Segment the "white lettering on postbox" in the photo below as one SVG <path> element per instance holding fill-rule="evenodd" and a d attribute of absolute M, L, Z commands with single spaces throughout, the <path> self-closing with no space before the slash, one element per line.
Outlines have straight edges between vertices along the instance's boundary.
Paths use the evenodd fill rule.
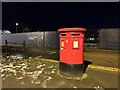
<path fill-rule="evenodd" d="M 64 48 L 61 48 L 62 51 Z"/>
<path fill-rule="evenodd" d="M 66 40 L 66 43 L 68 43 L 68 40 Z"/>
<path fill-rule="evenodd" d="M 64 41 L 61 42 L 61 47 L 64 47 Z"/>

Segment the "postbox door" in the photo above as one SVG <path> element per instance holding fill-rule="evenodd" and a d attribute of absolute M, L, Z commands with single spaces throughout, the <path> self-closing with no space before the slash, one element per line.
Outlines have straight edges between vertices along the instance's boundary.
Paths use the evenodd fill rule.
<path fill-rule="evenodd" d="M 79 47 L 79 42 L 76 40 L 74 40 L 73 43 L 73 45 L 72 45 L 74 49 L 78 49 Z"/>
<path fill-rule="evenodd" d="M 60 45 L 61 50 L 62 50 L 66 47 L 65 46 L 64 40 L 61 40 Z"/>
<path fill-rule="evenodd" d="M 64 41 L 62 39 L 61 43 L 61 47 L 64 47 Z"/>

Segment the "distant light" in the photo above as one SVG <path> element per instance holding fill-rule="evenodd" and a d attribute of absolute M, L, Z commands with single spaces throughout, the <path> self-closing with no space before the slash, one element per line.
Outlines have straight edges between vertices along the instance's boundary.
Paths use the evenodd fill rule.
<path fill-rule="evenodd" d="M 18 25 L 18 23 L 15 24 Z"/>
<path fill-rule="evenodd" d="M 3 33 L 12 33 L 8 30 L 3 30 Z"/>
<path fill-rule="evenodd" d="M 90 38 L 88 39 L 93 41 L 94 39 L 95 38 Z"/>

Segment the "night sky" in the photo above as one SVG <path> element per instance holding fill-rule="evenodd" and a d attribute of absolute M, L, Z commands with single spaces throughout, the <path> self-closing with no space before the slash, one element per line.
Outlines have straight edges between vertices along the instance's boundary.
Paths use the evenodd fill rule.
<path fill-rule="evenodd" d="M 26 27 L 30 29 L 30 31 L 46 30 L 47 31 L 56 31 L 60 28 L 71 27 L 84 27 L 88 29 L 110 28 L 118 28 L 118 4 L 120 4 L 116 2 L 108 3 L 96 3 L 90 2 L 88 3 L 78 2 L 72 3 L 74 2 L 62 2 L 39 2 L 15 2 L 3 2 L 2 5 L 2 28 L 5 29 L 9 30 L 14 33 L 15 31 L 15 23 L 17 22 L 19 23 L 18 28 L 18 32 L 22 32 L 22 29 L 26 28 Z"/>

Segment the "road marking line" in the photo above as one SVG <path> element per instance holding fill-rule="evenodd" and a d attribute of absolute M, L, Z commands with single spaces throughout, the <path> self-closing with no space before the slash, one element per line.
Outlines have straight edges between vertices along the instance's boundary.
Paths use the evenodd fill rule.
<path fill-rule="evenodd" d="M 109 67 L 103 66 L 92 65 L 88 65 L 88 68 L 97 69 L 110 71 L 116 72 L 120 72 L 120 69 L 118 68 Z"/>
<path fill-rule="evenodd" d="M 120 72 L 120 69 L 118 68 L 108 67 L 104 66 L 92 65 L 88 65 L 88 68 L 97 69 L 103 70 L 116 72 Z M 52 62 L 59 63 L 59 61 L 57 61 L 50 59 L 46 59 L 42 58 L 41 60 L 46 60 L 44 61 Z"/>
<path fill-rule="evenodd" d="M 60 62 L 55 60 L 49 59 L 41 58 L 41 60 L 45 60 L 45 61 L 58 63 Z"/>

